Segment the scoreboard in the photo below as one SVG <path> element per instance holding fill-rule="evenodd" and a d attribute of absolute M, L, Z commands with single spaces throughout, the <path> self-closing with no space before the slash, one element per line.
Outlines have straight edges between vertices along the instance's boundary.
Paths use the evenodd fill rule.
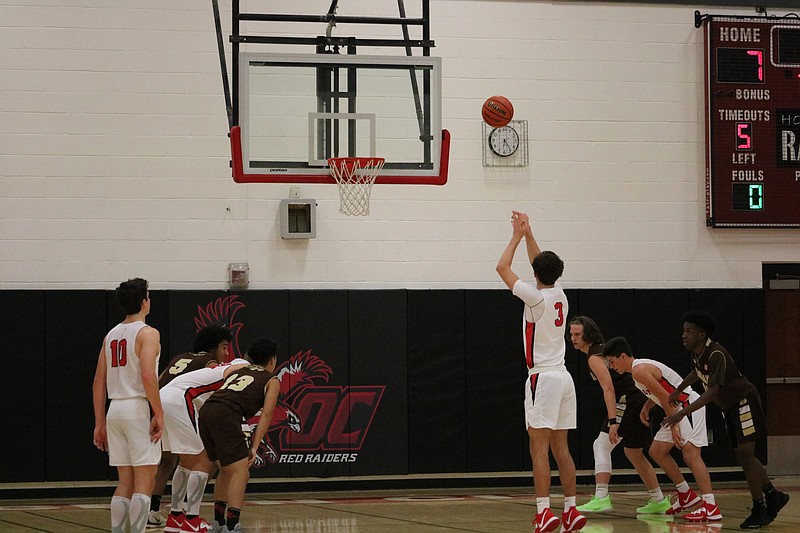
<path fill-rule="evenodd" d="M 800 18 L 726 17 L 709 15 L 703 21 L 705 39 L 706 139 L 706 225 L 714 227 L 766 228 L 771 227 L 800 227 Z"/>

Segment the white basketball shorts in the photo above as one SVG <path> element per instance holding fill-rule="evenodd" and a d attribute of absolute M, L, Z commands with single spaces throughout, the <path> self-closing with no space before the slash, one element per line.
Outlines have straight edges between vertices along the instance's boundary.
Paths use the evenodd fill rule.
<path fill-rule="evenodd" d="M 182 394 L 171 394 L 165 389 L 161 390 L 162 405 L 164 412 L 164 431 L 162 439 L 162 446 L 165 451 L 170 451 L 174 454 L 189 455 L 195 455 L 201 453 L 204 447 L 197 429 L 197 415 L 191 402 L 187 403 Z"/>
<path fill-rule="evenodd" d="M 114 466 L 135 466 L 158 465 L 161 457 L 161 447 L 160 442 L 151 442 L 150 435 L 150 411 L 148 401 L 142 397 L 132 399 L 120 399 L 112 400 L 107 414 L 107 431 L 109 455 L 109 465 Z"/>
<path fill-rule="evenodd" d="M 577 427 L 577 404 L 574 383 L 568 371 L 564 370 L 556 370 L 529 375 L 525 383 L 525 412 L 526 426 L 537 429 L 544 428 L 559 430 L 573 429 Z"/>
<path fill-rule="evenodd" d="M 682 442 L 690 442 L 698 448 L 708 446 L 708 438 L 706 426 L 706 411 L 704 406 L 682 419 L 679 424 Z M 654 437 L 654 440 L 665 442 L 673 442 L 671 429 L 667 427 L 661 427 Z"/>

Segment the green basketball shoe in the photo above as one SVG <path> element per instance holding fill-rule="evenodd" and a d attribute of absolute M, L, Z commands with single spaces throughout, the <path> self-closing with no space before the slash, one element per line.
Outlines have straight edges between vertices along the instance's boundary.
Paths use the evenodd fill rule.
<path fill-rule="evenodd" d="M 603 498 L 596 498 L 594 495 L 587 503 L 577 507 L 578 512 L 591 512 L 589 513 L 600 512 L 613 511 L 613 508 L 610 494 Z"/>
<path fill-rule="evenodd" d="M 664 514 L 671 508 L 671 504 L 669 498 L 665 497 L 660 501 L 656 501 L 650 500 L 645 506 L 637 508 L 637 514 Z"/>

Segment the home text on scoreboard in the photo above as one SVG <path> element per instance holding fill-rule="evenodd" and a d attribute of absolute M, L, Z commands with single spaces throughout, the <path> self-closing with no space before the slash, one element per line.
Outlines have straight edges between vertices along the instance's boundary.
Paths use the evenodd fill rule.
<path fill-rule="evenodd" d="M 800 18 L 738 17 L 708 15 L 702 21 L 705 37 L 706 89 L 706 224 L 715 227 L 800 227 Z"/>

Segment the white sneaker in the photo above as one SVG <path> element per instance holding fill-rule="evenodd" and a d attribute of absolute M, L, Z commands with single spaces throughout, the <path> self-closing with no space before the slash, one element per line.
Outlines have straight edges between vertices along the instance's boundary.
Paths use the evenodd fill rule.
<path fill-rule="evenodd" d="M 160 511 L 150 511 L 148 517 L 147 521 L 146 526 L 149 529 L 163 528 L 166 524 L 166 520 Z"/>
<path fill-rule="evenodd" d="M 215 520 L 209 525 L 208 533 L 223 533 L 226 529 L 226 525 L 222 525 L 218 524 Z"/>

